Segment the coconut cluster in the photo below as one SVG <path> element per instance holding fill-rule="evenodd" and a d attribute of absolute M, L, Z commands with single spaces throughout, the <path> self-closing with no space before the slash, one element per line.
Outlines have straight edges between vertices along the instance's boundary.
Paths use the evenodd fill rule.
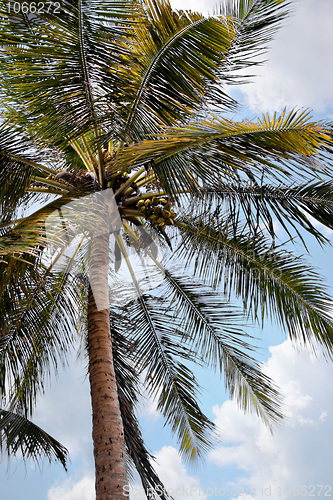
<path fill-rule="evenodd" d="M 171 207 L 171 203 L 164 198 L 153 197 L 145 200 L 139 200 L 136 206 L 142 214 L 144 216 L 151 221 L 153 225 L 157 226 L 163 229 L 168 225 L 173 225 L 176 214 Z"/>

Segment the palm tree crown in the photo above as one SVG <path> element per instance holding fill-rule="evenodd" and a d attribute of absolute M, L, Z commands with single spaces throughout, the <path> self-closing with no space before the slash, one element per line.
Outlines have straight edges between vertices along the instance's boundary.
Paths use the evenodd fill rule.
<path fill-rule="evenodd" d="M 227 92 L 226 85 L 243 83 L 245 69 L 259 63 L 268 42 L 288 12 L 286 0 L 227 0 L 218 14 L 208 17 L 189 11 L 174 11 L 167 0 L 63 0 L 59 8 L 34 10 L 21 1 L 15 11 L 2 3 L 0 27 L 2 119 L 0 129 L 0 201 L 2 209 L 0 231 L 0 306 L 3 314 L 0 324 L 0 370 L 2 406 L 0 416 L 1 444 L 10 451 L 37 458 L 41 454 L 66 462 L 66 449 L 29 420 L 47 376 L 67 355 L 81 332 L 86 342 L 92 395 L 97 500 L 119 498 L 119 488 L 125 484 L 123 450 L 127 450 L 127 464 L 137 470 L 147 493 L 161 485 L 144 444 L 135 412 L 140 390 L 139 375 L 177 438 L 184 458 L 197 459 L 210 446 L 213 423 L 203 414 L 198 403 L 200 388 L 191 368 L 195 364 L 211 367 L 223 374 L 228 391 L 244 410 L 254 410 L 269 425 L 281 419 L 280 395 L 251 353 L 254 346 L 244 327 L 245 319 L 262 325 L 267 318 L 278 322 L 290 338 L 332 358 L 333 328 L 331 302 L 321 278 L 311 266 L 276 242 L 274 219 L 278 221 L 291 239 L 298 237 L 305 245 L 306 232 L 323 244 L 327 241 L 310 221 L 315 220 L 333 229 L 333 185 L 330 166 L 333 143 L 330 124 L 313 120 L 308 112 L 294 110 L 239 123 L 227 118 L 239 105 Z M 131 252 L 150 266 L 148 275 L 139 276 Z M 119 283 L 121 270 L 125 268 L 132 281 L 134 294 Z M 103 431 L 113 437 L 104 446 Z M 112 456 L 109 472 L 105 472 L 107 456 Z"/>

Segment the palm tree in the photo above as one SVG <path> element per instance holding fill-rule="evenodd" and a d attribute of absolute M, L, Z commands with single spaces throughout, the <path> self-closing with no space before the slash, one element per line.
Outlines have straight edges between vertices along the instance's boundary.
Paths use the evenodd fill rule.
<path fill-rule="evenodd" d="M 135 411 L 141 378 L 179 441 L 184 458 L 198 459 L 210 444 L 213 425 L 198 406 L 199 386 L 190 367 L 193 362 L 219 370 L 231 395 L 244 410 L 255 410 L 269 425 L 281 419 L 279 392 L 251 354 L 253 346 L 243 326 L 245 319 L 262 324 L 268 317 L 280 323 L 290 338 L 332 358 L 333 324 L 330 315 L 331 300 L 315 270 L 275 241 L 274 219 L 278 220 L 291 239 L 310 233 L 323 245 L 326 241 L 308 216 L 333 228 L 333 184 L 329 169 L 333 142 L 329 124 L 313 121 L 307 112 L 294 110 L 255 121 L 234 122 L 221 114 L 236 110 L 238 103 L 227 94 L 224 85 L 242 83 L 244 70 L 258 63 L 269 39 L 288 12 L 285 0 L 228 0 L 218 15 L 207 18 L 197 13 L 173 10 L 167 0 L 65 0 L 36 9 L 36 4 L 2 2 L 0 23 L 2 123 L 0 132 L 1 192 L 2 219 L 0 228 L 1 302 L 0 374 L 3 405 L 0 415 L 3 445 L 12 451 L 35 457 L 42 452 L 65 463 L 66 449 L 29 421 L 46 376 L 62 362 L 78 337 L 76 332 L 85 332 L 91 389 L 97 500 L 119 499 L 125 490 L 128 468 L 134 465 L 147 492 L 164 489 L 152 466 L 139 429 Z M 131 248 L 154 265 L 161 278 L 150 273 L 151 289 L 144 288 L 128 254 Z M 120 266 L 126 265 L 137 295 L 115 286 Z M 109 266 L 111 234 L 113 241 L 113 266 Z M 169 255 L 159 259 L 159 248 Z"/>

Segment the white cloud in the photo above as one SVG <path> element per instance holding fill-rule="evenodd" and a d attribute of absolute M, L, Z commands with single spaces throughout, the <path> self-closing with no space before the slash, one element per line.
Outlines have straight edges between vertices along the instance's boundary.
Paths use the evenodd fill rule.
<path fill-rule="evenodd" d="M 163 446 L 162 449 L 155 453 L 156 462 L 154 462 L 154 467 L 169 494 L 173 496 L 174 500 L 183 500 L 187 498 L 191 498 L 191 500 L 206 500 L 207 498 L 205 490 L 200 485 L 200 481 L 197 477 L 188 475 L 185 467 L 182 462 L 177 450 L 171 446 Z M 139 500 L 145 498 L 142 487 L 137 484 L 132 487 L 130 496 L 131 500 Z"/>
<path fill-rule="evenodd" d="M 180 489 L 187 487 L 187 488 L 191 487 L 193 490 L 192 498 L 196 499 L 200 497 L 203 500 L 207 497 L 199 496 L 199 491 L 200 483 L 198 478 L 188 475 L 185 467 L 182 463 L 177 450 L 171 446 L 165 446 L 155 454 L 157 462 L 156 469 L 162 480 L 171 493 L 171 489 Z"/>
<path fill-rule="evenodd" d="M 90 476 L 87 476 L 77 481 L 71 478 L 67 479 L 63 482 L 58 484 L 53 485 L 49 490 L 47 496 L 47 500 L 95 500 L 95 485 L 94 478 Z"/>
<path fill-rule="evenodd" d="M 206 490 L 200 486 L 200 481 L 198 477 L 188 475 L 186 468 L 183 464 L 177 450 L 171 446 L 163 446 L 160 450 L 154 453 L 156 460 L 153 465 L 157 473 L 169 494 L 173 496 L 174 500 L 183 500 L 186 498 L 191 498 L 191 500 L 207 500 L 206 491 L 210 496 L 210 491 Z M 78 478 L 79 472 L 74 477 L 70 477 L 61 482 L 56 482 L 48 491 L 47 500 L 85 500 L 95 500 L 95 494 L 94 477 L 83 473 L 81 479 Z M 129 491 L 131 500 L 142 500 L 147 499 L 141 484 L 137 483 L 127 487 L 126 491 Z"/>
<path fill-rule="evenodd" d="M 297 352 L 288 340 L 281 345 L 270 348 L 271 357 L 265 365 L 265 371 L 279 386 L 284 396 L 286 418 L 282 426 L 275 430 L 274 435 L 253 415 L 245 415 L 239 411 L 234 402 L 229 401 L 213 408 L 217 424 L 222 430 L 223 445 L 210 452 L 210 460 L 219 466 L 233 465 L 239 469 L 239 478 L 235 486 L 254 489 L 256 499 L 263 499 L 262 488 L 267 488 L 273 498 L 294 498 L 287 488 L 304 486 L 309 495 L 311 485 L 331 485 L 333 462 L 332 442 L 333 438 L 332 416 L 333 412 L 333 386 L 331 382 L 333 375 L 333 366 L 304 353 Z"/>
<path fill-rule="evenodd" d="M 278 32 L 267 55 L 267 62 L 261 67 L 257 69 L 258 76 L 253 83 L 243 86 L 242 91 L 250 108 L 256 112 L 262 112 L 280 110 L 285 106 L 294 107 L 309 107 L 322 113 L 327 106 L 332 108 L 333 65 L 329 63 L 333 47 L 333 2 L 329 0 L 293 0 L 294 13 L 284 22 L 282 27 Z"/>

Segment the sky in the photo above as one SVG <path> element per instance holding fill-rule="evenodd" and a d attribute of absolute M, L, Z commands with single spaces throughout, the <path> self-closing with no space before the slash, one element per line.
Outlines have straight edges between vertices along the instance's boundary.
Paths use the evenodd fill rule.
<path fill-rule="evenodd" d="M 177 444 L 163 424 L 151 402 L 143 400 L 140 409 L 140 418 L 147 443 L 157 460 L 156 469 L 175 500 L 221 498 L 260 500 L 264 498 L 281 498 L 333 496 L 332 472 L 333 468 L 333 365 L 306 353 L 296 351 L 277 328 L 267 325 L 262 333 L 264 370 L 278 385 L 284 398 L 285 422 L 271 434 L 255 415 L 243 414 L 225 393 L 222 382 L 214 375 L 203 372 L 201 380 L 208 390 L 203 395 L 202 406 L 221 431 L 221 438 L 208 455 L 204 464 L 195 469 L 183 464 L 177 452 Z M 333 66 L 330 61 L 333 50 L 333 0 L 293 0 L 294 13 L 285 21 L 267 55 L 267 63 L 257 71 L 259 75 L 252 83 L 238 89 L 235 95 L 244 103 L 243 113 L 248 119 L 267 112 L 281 111 L 284 106 L 313 109 L 315 118 L 333 119 Z M 11 460 L 8 472 L 6 461 L 0 464 L 0 500 L 94 500 L 94 472 L 91 437 L 91 414 L 89 389 L 85 373 L 85 360 L 80 358 L 74 359 L 69 369 L 60 372 L 58 380 L 53 380 L 44 397 L 40 399 L 35 421 L 63 443 L 70 451 L 71 463 L 67 474 L 57 465 L 45 463 L 41 471 L 29 462 L 25 467 L 18 459 Z M 321 249 L 312 241 L 308 260 L 321 269 L 329 285 L 333 287 L 333 249 L 328 247 Z M 209 3 L 196 0 L 172 0 L 173 7 L 205 11 Z M 145 498 L 137 481 L 131 489 L 131 499 L 137 500 Z M 332 231 L 323 230 L 333 243 Z"/>

